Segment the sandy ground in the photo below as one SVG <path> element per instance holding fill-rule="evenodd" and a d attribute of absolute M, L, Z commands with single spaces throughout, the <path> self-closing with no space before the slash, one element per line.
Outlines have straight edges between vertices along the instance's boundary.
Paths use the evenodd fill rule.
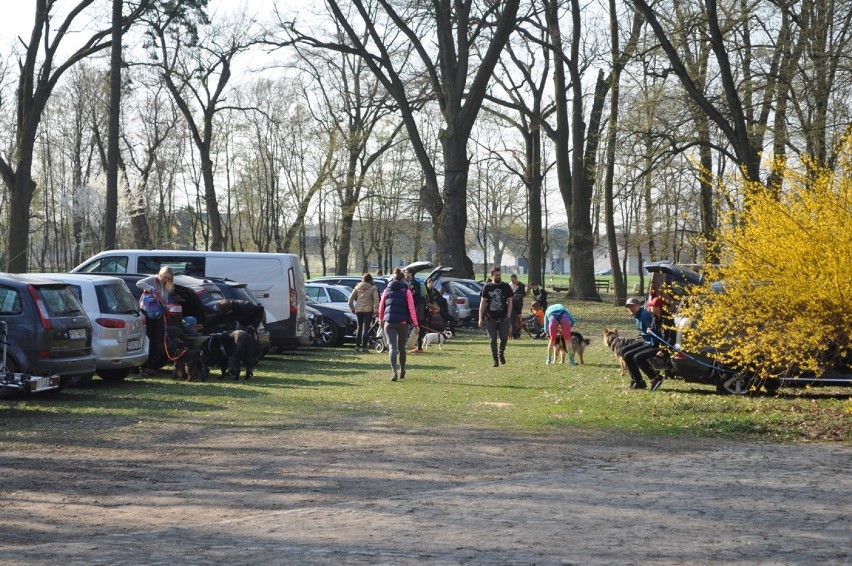
<path fill-rule="evenodd" d="M 138 426 L 107 432 L 96 440 L 25 451 L 8 442 L 2 442 L 0 502 L 0 564 L 483 564 L 852 564 L 852 447 L 842 444 L 784 444 L 619 436 L 570 432 L 562 436 L 520 437 L 479 430 L 396 429 L 391 422 L 369 422 L 345 430 L 297 427 L 273 431 L 185 430 L 167 424 Z"/>

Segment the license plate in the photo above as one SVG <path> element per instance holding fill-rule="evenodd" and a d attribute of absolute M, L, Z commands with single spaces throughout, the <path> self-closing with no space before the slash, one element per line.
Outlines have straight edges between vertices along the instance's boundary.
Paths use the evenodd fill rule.
<path fill-rule="evenodd" d="M 46 377 L 32 378 L 29 384 L 30 391 L 35 392 L 52 389 L 58 386 L 58 379 L 54 379 L 53 376 Z"/>
<path fill-rule="evenodd" d="M 73 340 L 86 339 L 87 335 L 86 329 L 70 329 L 69 332 L 69 338 Z"/>
<path fill-rule="evenodd" d="M 142 340 L 140 339 L 132 339 L 127 341 L 127 350 L 130 351 L 140 350 L 142 347 Z"/>

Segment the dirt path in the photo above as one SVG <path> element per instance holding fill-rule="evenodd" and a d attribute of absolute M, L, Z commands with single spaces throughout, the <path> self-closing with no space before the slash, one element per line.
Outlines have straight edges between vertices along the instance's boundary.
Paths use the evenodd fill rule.
<path fill-rule="evenodd" d="M 782 444 L 578 434 L 541 438 L 507 436 L 479 430 L 396 430 L 388 422 L 374 422 L 339 431 L 312 427 L 270 431 L 180 430 L 164 425 L 118 430 L 99 440 L 23 452 L 3 442 L 0 496 L 0 564 L 623 564 L 852 564 L 852 447 L 840 444 Z"/>

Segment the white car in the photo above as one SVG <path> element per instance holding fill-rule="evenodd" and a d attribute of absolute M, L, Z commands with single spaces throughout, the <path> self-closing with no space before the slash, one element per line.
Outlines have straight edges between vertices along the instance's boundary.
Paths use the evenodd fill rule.
<path fill-rule="evenodd" d="M 348 311 L 348 300 L 353 290 L 345 286 L 319 283 L 305 283 L 305 291 L 307 298 L 321 304 L 327 304 L 345 307 Z"/>
<path fill-rule="evenodd" d="M 136 300 L 122 279 L 115 277 L 75 273 L 42 273 L 38 277 L 68 284 L 69 288 L 81 303 L 92 325 L 92 352 L 96 358 L 96 372 L 103 380 L 121 380 L 128 376 L 133 369 L 142 365 L 148 359 L 149 345 L 146 335 L 145 318 L 140 311 Z"/>

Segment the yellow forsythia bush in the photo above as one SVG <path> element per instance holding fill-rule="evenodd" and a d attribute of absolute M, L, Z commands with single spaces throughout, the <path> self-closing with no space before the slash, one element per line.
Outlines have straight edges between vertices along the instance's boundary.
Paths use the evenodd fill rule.
<path fill-rule="evenodd" d="M 726 365 L 750 370 L 766 376 L 784 371 L 819 371 L 839 356 L 849 359 L 852 330 L 852 152 L 849 145 L 837 170 L 811 169 L 808 175 L 788 170 L 784 189 L 779 196 L 762 189 L 754 191 L 746 210 L 735 224 L 721 230 L 718 238 L 720 267 L 708 274 L 708 282 L 683 309 L 696 324 L 684 336 L 684 349 L 695 352 L 703 345 L 730 346 L 716 356 Z M 722 281 L 724 289 L 720 294 L 708 287 L 712 281 Z"/>

